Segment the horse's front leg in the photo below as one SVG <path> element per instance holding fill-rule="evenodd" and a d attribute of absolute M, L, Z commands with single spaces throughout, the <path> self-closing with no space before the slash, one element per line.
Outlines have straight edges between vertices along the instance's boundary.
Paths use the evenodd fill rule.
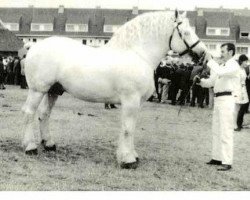
<path fill-rule="evenodd" d="M 22 110 L 24 114 L 24 132 L 23 145 L 25 149 L 25 153 L 28 154 L 37 154 L 37 146 L 33 128 L 34 118 L 37 108 L 41 101 L 44 95 L 44 94 L 30 89 L 28 95 L 26 102 L 22 108 Z"/>
<path fill-rule="evenodd" d="M 138 155 L 135 150 L 134 145 L 134 135 L 136 123 L 137 113 L 139 112 L 140 104 L 140 99 L 139 95 L 132 95 L 134 96 L 124 97 L 122 101 L 122 130 L 120 134 L 118 148 L 117 152 L 117 156 L 118 162 L 122 168 L 136 168 L 138 165 Z"/>

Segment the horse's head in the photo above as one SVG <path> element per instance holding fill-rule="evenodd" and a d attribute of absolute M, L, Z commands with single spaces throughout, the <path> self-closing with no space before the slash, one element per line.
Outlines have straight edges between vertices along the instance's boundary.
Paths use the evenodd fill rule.
<path fill-rule="evenodd" d="M 206 47 L 203 42 L 200 41 L 198 37 L 190 26 L 189 21 L 186 17 L 186 12 L 182 13 L 184 14 L 178 14 L 180 13 L 176 10 L 175 12 L 174 27 L 172 34 L 169 41 L 169 45 L 170 49 L 176 52 L 181 56 L 187 54 L 194 58 L 201 58 L 207 50 Z"/>

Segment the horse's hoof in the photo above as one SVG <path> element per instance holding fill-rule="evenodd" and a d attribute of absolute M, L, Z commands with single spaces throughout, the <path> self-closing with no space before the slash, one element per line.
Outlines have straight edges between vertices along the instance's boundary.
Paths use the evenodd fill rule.
<path fill-rule="evenodd" d="M 56 145 L 55 144 L 51 146 L 46 146 L 47 141 L 46 140 L 42 140 L 41 143 L 44 148 L 45 151 L 56 151 Z"/>
<path fill-rule="evenodd" d="M 121 166 L 122 169 L 136 169 L 138 166 L 138 161 L 130 163 L 126 163 L 122 162 L 120 166 Z"/>
<path fill-rule="evenodd" d="M 44 146 L 44 150 L 47 151 L 56 151 L 56 145 L 52 145 L 54 146 Z"/>
<path fill-rule="evenodd" d="M 28 155 L 38 155 L 38 150 L 36 149 L 31 149 L 33 150 L 29 150 L 25 151 L 25 154 Z"/>

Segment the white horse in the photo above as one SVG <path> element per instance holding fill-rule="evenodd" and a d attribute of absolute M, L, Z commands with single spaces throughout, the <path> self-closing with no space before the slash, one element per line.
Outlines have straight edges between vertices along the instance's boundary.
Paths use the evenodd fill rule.
<path fill-rule="evenodd" d="M 134 135 L 136 123 L 136 118 L 140 108 L 141 103 L 149 98 L 154 90 L 154 83 L 153 76 L 154 70 L 165 55 L 171 49 L 182 54 L 192 51 L 200 55 L 206 50 L 205 46 L 198 38 L 191 28 L 185 14 L 181 15 L 176 11 L 174 15 L 172 12 L 159 12 L 147 13 L 139 16 L 128 22 L 119 29 L 105 46 L 98 48 L 94 48 L 82 45 L 72 39 L 61 37 L 52 37 L 39 42 L 32 46 L 27 55 L 25 63 L 25 72 L 27 81 L 29 88 L 27 100 L 22 109 L 25 115 L 25 126 L 23 144 L 27 154 L 37 154 L 37 145 L 34 134 L 33 127 L 34 117 L 37 110 L 39 114 L 40 131 L 43 145 L 47 150 L 56 150 L 55 143 L 49 131 L 49 119 L 52 108 L 59 95 L 65 91 L 80 99 L 92 102 L 121 103 L 122 107 L 122 127 L 119 139 L 117 154 L 117 160 L 121 167 L 126 168 L 136 168 L 138 161 L 138 156 L 134 146 Z"/>

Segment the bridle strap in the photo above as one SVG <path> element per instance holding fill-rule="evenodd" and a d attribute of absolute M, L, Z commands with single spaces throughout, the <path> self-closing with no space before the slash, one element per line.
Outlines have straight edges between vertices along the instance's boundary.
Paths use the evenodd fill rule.
<path fill-rule="evenodd" d="M 200 43 L 200 40 L 199 40 L 191 46 L 189 47 L 181 53 L 178 54 L 181 56 L 182 56 L 190 52 L 192 52 L 192 49 Z M 186 43 L 184 39 L 185 45 Z"/>
<path fill-rule="evenodd" d="M 200 40 L 199 40 L 192 45 L 190 47 L 189 44 L 185 41 L 187 40 L 183 39 L 182 35 L 179 29 L 179 25 L 183 24 L 181 23 L 183 22 L 178 22 L 177 26 L 174 28 L 169 40 L 169 46 L 170 50 L 172 50 L 171 45 L 175 29 L 176 31 L 177 29 L 179 37 L 181 38 L 187 48 L 187 49 L 180 53 L 178 54 L 181 56 L 182 56 L 190 52 L 194 52 L 191 50 L 200 43 Z"/>

